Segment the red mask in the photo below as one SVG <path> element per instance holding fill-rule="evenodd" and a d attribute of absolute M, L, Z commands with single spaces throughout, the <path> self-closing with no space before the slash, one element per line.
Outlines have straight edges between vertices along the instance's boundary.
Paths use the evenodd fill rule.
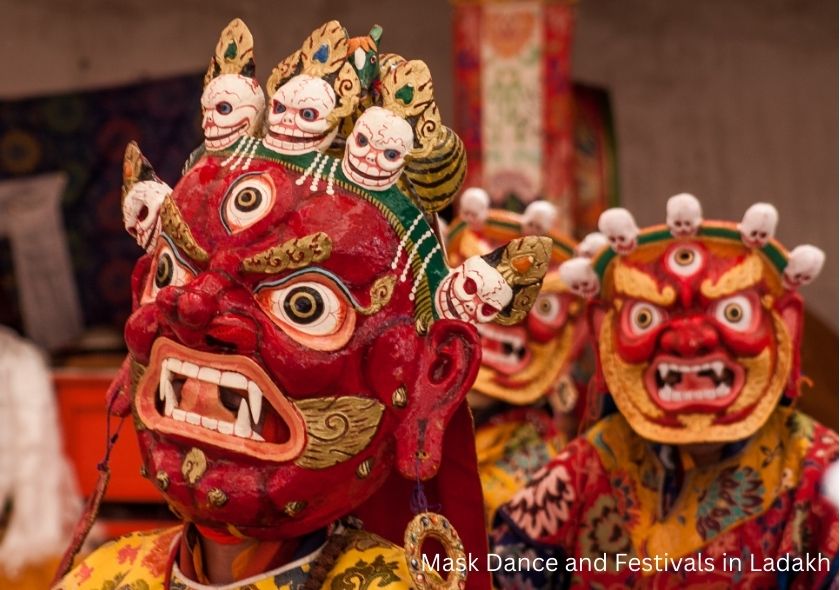
<path fill-rule="evenodd" d="M 563 269 L 575 277 L 582 291 L 600 283 L 600 299 L 591 306 L 594 334 L 598 346 L 600 375 L 622 414 L 641 436 L 656 441 L 675 444 L 736 441 L 748 437 L 762 426 L 784 393 L 796 395 L 799 375 L 798 352 L 801 340 L 802 300 L 794 290 L 802 282 L 799 270 L 809 267 L 809 281 L 819 270 L 813 271 L 813 246 L 802 246 L 789 253 L 772 239 L 772 229 L 758 243 L 751 237 L 754 227 L 763 223 L 748 211 L 741 224 L 701 221 L 699 203 L 691 195 L 678 195 L 669 202 L 669 224 L 638 230 L 628 212 L 614 208 L 603 215 L 601 225 L 613 246 L 595 257 L 590 268 L 570 263 Z M 757 208 L 775 219 L 775 210 L 764 204 Z"/>
<path fill-rule="evenodd" d="M 275 142 L 246 134 L 220 150 L 216 138 L 191 158 L 184 176 L 170 193 L 132 144 L 126 152 L 124 194 L 161 194 L 159 233 L 135 268 L 132 282 L 135 308 L 124 329 L 130 356 L 130 383 L 117 383 L 111 409 L 120 415 L 133 410 L 146 474 L 155 482 L 172 508 L 185 519 L 218 532 L 267 540 L 295 537 L 326 525 L 363 504 L 396 472 L 411 480 L 432 478 L 441 466 L 445 431 L 478 371 L 480 348 L 476 327 L 440 307 L 454 273 L 445 264 L 435 226 L 434 210 L 447 204 L 464 174 L 463 144 L 438 118 L 427 66 L 390 56 L 389 80 L 382 84 L 382 106 L 368 109 L 353 129 L 396 126 L 412 159 L 392 158 L 381 133 L 370 141 L 390 179 L 353 180 L 362 165 L 339 153 L 278 149 Z M 349 114 L 358 102 L 344 76 L 356 74 L 345 60 L 346 31 L 335 20 L 315 31 L 302 50 L 276 66 L 268 84 L 273 87 L 316 78 L 340 88 L 333 116 Z M 493 254 L 487 268 L 505 278 L 508 295 L 496 313 L 506 317 L 526 315 L 546 268 L 547 245 L 536 238 L 519 240 Z M 208 76 L 253 73 L 251 40 L 236 20 L 223 34 Z M 395 181 L 417 184 L 410 200 Z M 471 536 L 471 545 L 483 544 L 483 532 Z M 396 511 L 408 497 L 392 498 Z M 427 157 L 442 176 L 433 175 Z"/>
<path fill-rule="evenodd" d="M 482 364 L 473 390 L 491 398 L 514 404 L 531 404 L 547 394 L 557 391 L 564 406 L 571 409 L 576 399 L 575 390 L 569 388 L 568 375 L 571 365 L 582 349 L 586 336 L 584 308 L 559 277 L 558 266 L 573 256 L 575 243 L 547 227 L 543 232 L 550 235 L 553 243 L 550 266 L 533 306 L 521 325 L 511 326 L 489 323 L 478 325 L 482 348 Z M 489 251 L 500 244 L 528 233 L 529 229 L 523 215 L 501 210 L 491 209 L 478 213 L 479 204 L 468 201 L 462 204 L 462 216 L 453 220 L 447 239 L 450 264 L 460 263 L 468 257 Z M 465 191 L 465 196 L 472 197 L 471 193 Z"/>
<path fill-rule="evenodd" d="M 439 460 L 440 427 L 457 407 L 478 363 L 475 328 L 452 320 L 438 320 L 424 333 L 418 333 L 411 272 L 403 282 L 391 264 L 397 257 L 399 238 L 375 206 L 342 187 L 329 196 L 295 184 L 298 174 L 275 162 L 255 158 L 247 172 L 237 174 L 220 165 L 221 157 L 208 156 L 199 161 L 177 185 L 162 212 L 163 233 L 145 277 L 138 282 L 140 304 L 126 324 L 125 337 L 140 377 L 132 399 L 146 468 L 177 513 L 202 525 L 235 529 L 243 535 L 265 538 L 291 537 L 324 525 L 367 499 L 397 465 L 408 477 L 433 475 Z M 393 287 L 383 298 L 383 283 Z"/>

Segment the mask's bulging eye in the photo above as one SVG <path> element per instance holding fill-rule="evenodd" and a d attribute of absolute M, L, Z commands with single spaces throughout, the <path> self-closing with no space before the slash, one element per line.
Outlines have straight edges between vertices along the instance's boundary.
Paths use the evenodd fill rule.
<path fill-rule="evenodd" d="M 171 286 L 179 287 L 188 284 L 194 277 L 193 272 L 177 258 L 174 252 L 167 242 L 163 241 L 156 251 L 154 262 L 141 299 L 141 303 L 145 304 L 154 300 L 161 289 Z"/>
<path fill-rule="evenodd" d="M 232 185 L 223 201 L 221 214 L 223 223 L 230 233 L 236 233 L 253 225 L 266 216 L 273 206 L 275 198 L 275 187 L 271 177 L 265 174 L 253 174 L 241 178 Z"/>
<path fill-rule="evenodd" d="M 346 297 L 335 288 L 321 282 L 303 280 L 277 287 L 264 287 L 257 292 L 257 299 L 263 309 L 277 326 L 295 340 L 304 345 L 317 350 L 335 350 L 341 347 L 349 340 L 355 325 L 355 313 Z"/>
<path fill-rule="evenodd" d="M 631 307 L 629 313 L 629 329 L 632 334 L 638 336 L 645 334 L 649 332 L 661 324 L 664 318 L 662 311 L 657 307 L 651 304 L 644 302 L 636 302 Z"/>
<path fill-rule="evenodd" d="M 218 113 L 224 115 L 230 114 L 233 110 L 232 106 L 229 102 L 223 101 L 217 104 L 215 108 Z"/>
<path fill-rule="evenodd" d="M 753 309 L 753 305 L 749 298 L 743 295 L 737 295 L 719 301 L 714 304 L 714 316 L 718 322 L 731 329 L 742 332 L 746 332 L 752 328 L 754 314 Z"/>
<path fill-rule="evenodd" d="M 318 119 L 319 114 L 317 110 L 312 108 L 304 108 L 300 110 L 300 114 L 303 119 L 307 121 L 313 121 Z"/>
<path fill-rule="evenodd" d="M 531 310 L 531 314 L 542 322 L 549 325 L 554 326 L 558 325 L 564 321 L 564 306 L 560 296 L 552 293 L 543 293 L 538 296 Z"/>
<path fill-rule="evenodd" d="M 704 265 L 704 256 L 701 250 L 691 245 L 685 245 L 674 249 L 668 256 L 666 260 L 666 267 L 673 273 L 682 277 L 689 277 L 700 271 Z"/>
<path fill-rule="evenodd" d="M 284 310 L 292 322 L 303 325 L 311 324 L 319 321 L 325 315 L 325 307 L 324 300 L 318 289 L 309 286 L 303 285 L 294 288 L 288 293 L 283 302 Z"/>

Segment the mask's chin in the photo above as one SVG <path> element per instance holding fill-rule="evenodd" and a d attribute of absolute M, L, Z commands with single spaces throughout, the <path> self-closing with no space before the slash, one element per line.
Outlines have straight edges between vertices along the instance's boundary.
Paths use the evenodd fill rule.
<path fill-rule="evenodd" d="M 146 429 L 193 440 L 200 444 L 216 447 L 274 463 L 290 461 L 298 457 L 306 444 L 306 429 L 301 415 L 262 369 L 252 360 L 243 356 L 196 351 L 165 338 L 160 338 L 154 343 L 149 364 L 138 384 L 135 399 L 138 417 Z"/>

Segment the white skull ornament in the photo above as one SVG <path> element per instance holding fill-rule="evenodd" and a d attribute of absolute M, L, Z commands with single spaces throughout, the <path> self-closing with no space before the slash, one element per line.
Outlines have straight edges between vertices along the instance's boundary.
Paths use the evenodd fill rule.
<path fill-rule="evenodd" d="M 232 145 L 243 135 L 254 135 L 261 115 L 265 107 L 265 97 L 261 88 L 255 79 L 237 74 L 224 74 L 216 77 L 208 82 L 202 94 L 201 101 L 203 118 L 202 123 L 205 139 L 205 147 L 212 151 L 223 150 Z"/>
<path fill-rule="evenodd" d="M 623 208 L 612 208 L 603 212 L 600 217 L 598 223 L 598 228 L 607 238 L 613 250 L 619 254 L 624 255 L 631 253 L 636 247 L 639 230 L 631 213 L 627 210 Z"/>
<path fill-rule="evenodd" d="M 135 183 L 125 196 L 122 203 L 122 212 L 125 229 L 137 242 L 143 249 L 149 252 L 153 249 L 160 233 L 160 209 L 165 198 L 171 191 L 170 187 L 164 183 L 152 180 L 148 180 Z"/>
<path fill-rule="evenodd" d="M 698 199 L 687 192 L 672 196 L 667 202 L 666 207 L 666 223 L 671 233 L 675 237 L 690 237 L 696 234 L 703 220 L 702 215 L 702 208 Z"/>
<path fill-rule="evenodd" d="M 575 247 L 575 254 L 578 256 L 588 258 L 593 258 L 598 252 L 609 244 L 609 241 L 606 236 L 599 232 L 591 232 L 585 236 L 583 240 Z"/>
<path fill-rule="evenodd" d="M 513 290 L 496 269 L 479 256 L 474 256 L 465 260 L 463 264 L 451 271 L 441 284 L 436 294 L 436 305 L 441 316 L 448 319 L 455 319 L 475 324 L 490 322 L 508 305 L 513 297 Z"/>
<path fill-rule="evenodd" d="M 805 244 L 795 247 L 789 254 L 787 266 L 784 271 L 784 281 L 787 288 L 792 289 L 812 282 L 820 273 L 824 264 L 825 258 L 825 253 L 820 249 L 814 246 Z"/>
<path fill-rule="evenodd" d="M 522 230 L 525 235 L 545 235 L 551 230 L 557 216 L 557 211 L 556 207 L 547 201 L 537 200 L 528 205 L 522 215 Z"/>
<path fill-rule="evenodd" d="M 774 237 L 775 232 L 778 221 L 778 213 L 775 207 L 767 203 L 757 203 L 749 207 L 745 213 L 741 222 L 738 226 L 743 242 L 750 247 L 755 248 L 763 247 L 768 241 Z"/>
<path fill-rule="evenodd" d="M 474 232 L 482 228 L 487 217 L 489 208 L 490 200 L 488 193 L 484 189 L 477 187 L 471 187 L 464 190 L 460 198 L 458 214 Z"/>
<path fill-rule="evenodd" d="M 356 183 L 371 190 L 382 191 L 392 186 L 398 179 L 405 164 L 405 156 L 413 147 L 414 134 L 411 126 L 408 122 L 387 109 L 380 107 L 370 107 L 357 120 L 347 143 L 342 164 L 342 169 L 345 175 Z"/>
<path fill-rule="evenodd" d="M 330 146 L 338 131 L 338 124 L 329 122 L 328 117 L 336 107 L 337 99 L 334 89 L 324 79 L 300 73 L 278 88 L 271 99 L 271 107 L 268 117 L 268 129 L 264 142 L 270 149 L 283 154 L 292 155 L 324 150 Z"/>
<path fill-rule="evenodd" d="M 600 287 L 599 280 L 597 275 L 591 265 L 591 261 L 587 258 L 583 257 L 575 257 L 563 263 L 559 269 L 560 278 L 573 293 L 578 296 L 585 299 L 589 299 L 596 295 Z"/>

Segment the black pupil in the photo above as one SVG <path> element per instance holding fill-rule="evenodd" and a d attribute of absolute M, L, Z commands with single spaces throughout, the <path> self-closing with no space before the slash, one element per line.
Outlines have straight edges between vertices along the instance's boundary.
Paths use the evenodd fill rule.
<path fill-rule="evenodd" d="M 679 252 L 677 256 L 677 260 L 680 264 L 685 265 L 689 264 L 693 259 L 693 252 L 686 250 L 684 250 Z"/>
<path fill-rule="evenodd" d="M 357 144 L 360 146 L 365 146 L 368 144 L 368 140 L 366 136 L 364 134 L 360 133 L 358 134 L 357 135 Z"/>
<path fill-rule="evenodd" d="M 733 305 L 729 305 L 726 310 L 726 317 L 731 321 L 737 321 L 741 319 L 742 313 L 740 307 Z"/>
<path fill-rule="evenodd" d="M 385 150 L 385 155 L 387 159 L 393 161 L 397 159 L 399 155 L 397 151 L 395 150 Z"/>
<path fill-rule="evenodd" d="M 262 201 L 262 194 L 257 190 L 253 188 L 246 188 L 237 193 L 235 200 L 235 205 L 238 210 L 244 212 L 249 212 L 254 210 L 259 207 Z"/>
<path fill-rule="evenodd" d="M 315 110 L 311 109 L 302 109 L 301 113 L 304 119 L 308 121 L 312 121 L 316 119 L 317 117 L 317 113 Z"/>
<path fill-rule="evenodd" d="M 291 320 L 301 324 L 308 324 L 320 318 L 324 312 L 324 302 L 319 292 L 311 287 L 305 286 L 293 288 L 283 303 L 285 312 Z"/>
<path fill-rule="evenodd" d="M 649 312 L 645 311 L 641 311 L 637 316 L 637 321 L 640 326 L 645 327 L 650 324 L 651 318 Z"/>
<path fill-rule="evenodd" d="M 171 283 L 173 276 L 173 261 L 168 253 L 159 257 L 155 275 L 155 283 L 158 288 L 163 288 Z"/>

